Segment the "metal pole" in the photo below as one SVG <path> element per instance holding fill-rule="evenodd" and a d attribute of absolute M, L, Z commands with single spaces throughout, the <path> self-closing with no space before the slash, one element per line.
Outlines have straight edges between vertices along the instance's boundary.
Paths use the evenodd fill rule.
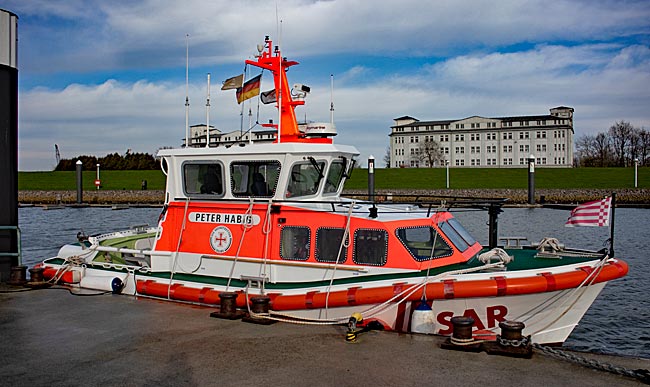
<path fill-rule="evenodd" d="M 535 204 L 535 156 L 531 154 L 528 159 L 528 204 Z"/>
<path fill-rule="evenodd" d="M 0 224 L 3 228 L 0 232 L 0 283 L 10 280 L 11 266 L 18 266 L 19 238 L 16 231 L 18 227 L 18 109 L 17 26 L 18 17 L 13 13 L 0 9 L 0 139 L 0 182 Z"/>
<path fill-rule="evenodd" d="M 83 200 L 82 179 L 82 163 L 79 159 L 76 163 L 76 174 L 77 196 L 77 204 L 81 204 Z"/>
<path fill-rule="evenodd" d="M 615 220 L 615 215 L 616 197 L 616 193 L 612 191 L 611 198 L 611 205 L 610 212 L 611 210 L 610 219 L 610 249 L 609 254 L 610 258 L 614 258 L 614 242 Z"/>
<path fill-rule="evenodd" d="M 96 164 L 97 170 L 96 177 L 96 181 L 99 182 L 100 180 L 100 164 Z M 99 190 L 101 185 L 96 183 L 96 187 L 98 191 Z"/>
<path fill-rule="evenodd" d="M 450 186 L 449 179 L 449 160 L 445 160 L 446 170 L 446 187 L 448 190 Z"/>
<path fill-rule="evenodd" d="M 375 187 L 374 177 L 374 173 L 375 161 L 374 156 L 370 155 L 368 159 L 368 196 L 370 201 L 374 201 Z"/>
<path fill-rule="evenodd" d="M 498 216 L 502 211 L 499 205 L 494 204 L 490 204 L 488 209 L 489 221 L 488 223 L 489 227 L 489 248 L 492 249 L 498 246 Z"/>
<path fill-rule="evenodd" d="M 635 158 L 634 161 L 634 188 L 637 188 L 638 186 L 638 159 Z"/>

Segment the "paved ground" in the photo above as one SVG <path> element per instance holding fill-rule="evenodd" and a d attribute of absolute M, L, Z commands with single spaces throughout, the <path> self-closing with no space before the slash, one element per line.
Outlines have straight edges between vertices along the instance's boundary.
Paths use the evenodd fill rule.
<path fill-rule="evenodd" d="M 364 333 L 357 344 L 344 343 L 345 329 L 340 327 L 296 326 L 282 323 L 266 326 L 209 318 L 211 309 L 143 298 L 108 295 L 93 297 L 72 296 L 65 290 L 50 289 L 17 293 L 4 293 L 0 287 L 0 384 L 7 386 L 91 386 L 138 385 L 175 386 L 189 385 L 248 386 L 444 386 L 460 385 L 503 386 L 641 386 L 640 381 L 590 369 L 535 353 L 531 360 L 439 349 L 440 337 L 377 332 Z M 630 369 L 650 369 L 650 360 L 588 355 Z"/>

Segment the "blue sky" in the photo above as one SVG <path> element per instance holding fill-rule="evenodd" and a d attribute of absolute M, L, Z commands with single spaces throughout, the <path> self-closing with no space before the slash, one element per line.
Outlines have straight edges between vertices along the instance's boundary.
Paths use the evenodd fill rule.
<path fill-rule="evenodd" d="M 289 70 L 289 81 L 311 86 L 306 106 L 297 108 L 297 116 L 315 121 L 329 121 L 330 74 L 334 75 L 335 119 L 339 133 L 334 142 L 356 145 L 365 160 L 370 154 L 383 159 L 393 119 L 407 114 L 422 120 L 454 119 L 475 116 L 545 115 L 551 107 L 563 105 L 575 108 L 575 136 L 605 131 L 617 121 L 626 120 L 638 127 L 650 128 L 650 1 L 434 1 L 410 0 L 252 1 L 72 0 L 5 0 L 0 7 L 19 15 L 19 170 L 50 170 L 55 166 L 54 144 L 58 144 L 64 159 L 83 154 L 100 156 L 128 150 L 153 153 L 162 146 L 179 146 L 185 133 L 185 35 L 189 34 L 191 124 L 205 123 L 206 73 L 212 76 L 210 123 L 224 131 L 239 130 L 239 109 L 232 91 L 219 91 L 220 82 L 240 72 L 266 34 L 277 44 L 280 29 L 283 55 L 301 63 Z M 259 114 L 263 122 L 276 115 L 268 105 Z M 262 88 L 271 88 L 268 76 Z"/>

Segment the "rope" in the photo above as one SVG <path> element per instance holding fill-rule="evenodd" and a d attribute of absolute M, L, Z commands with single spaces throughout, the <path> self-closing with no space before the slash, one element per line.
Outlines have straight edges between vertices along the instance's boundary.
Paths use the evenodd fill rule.
<path fill-rule="evenodd" d="M 425 286 L 426 283 L 436 281 L 448 276 L 463 274 L 492 268 L 497 266 L 501 266 L 502 262 L 496 262 L 473 268 L 463 269 L 441 273 L 429 279 L 425 279 L 421 282 L 413 285 L 380 304 L 378 304 L 361 312 L 362 315 L 371 318 L 382 312 L 389 307 L 393 307 L 407 301 L 410 296 Z M 291 315 L 278 312 L 273 312 L 258 314 L 251 311 L 249 305 L 248 309 L 249 313 L 252 317 L 261 317 L 290 323 L 320 325 L 334 325 L 343 323 L 347 323 L 348 317 L 343 317 L 336 319 L 310 319 L 298 316 Z M 272 316 L 277 315 L 289 318 L 285 320 Z M 248 298 L 248 291 L 246 288 L 246 294 Z M 300 322 L 293 322 L 297 320 Z"/>
<path fill-rule="evenodd" d="M 249 205 L 247 209 L 244 214 L 245 221 L 241 225 L 243 230 L 235 257 L 234 258 L 228 278 L 227 285 L 225 291 L 228 292 L 236 264 L 237 264 L 240 253 L 247 231 L 253 227 L 253 221 L 251 216 L 254 203 L 255 199 L 249 196 Z"/>
<path fill-rule="evenodd" d="M 597 370 L 604 371 L 636 379 L 646 384 L 650 385 L 650 371 L 647 369 L 640 369 L 632 370 L 622 367 L 592 359 L 588 359 L 568 352 L 555 349 L 535 343 L 533 343 L 533 348 L 545 355 L 559 359 L 566 360 L 585 367 Z"/>
<path fill-rule="evenodd" d="M 178 256 L 183 235 L 186 225 L 187 214 L 189 203 L 191 198 L 187 196 L 184 210 L 182 226 L 179 232 L 177 247 L 174 254 L 174 259 L 168 285 L 167 294 L 167 298 L 170 299 L 171 289 L 174 274 L 175 274 L 177 262 L 178 262 Z"/>
<path fill-rule="evenodd" d="M 331 290 L 335 276 L 336 271 L 338 267 L 339 262 L 344 246 L 346 249 L 349 245 L 350 221 L 351 221 L 352 211 L 356 201 L 353 200 L 350 205 L 348 211 L 347 215 L 346 224 L 335 263 L 327 290 L 326 294 L 325 307 L 325 315 L 327 318 L 329 306 L 329 299 Z"/>
<path fill-rule="evenodd" d="M 271 232 L 272 228 L 272 220 L 271 213 L 273 201 L 269 199 L 262 230 L 264 237 L 264 245 L 263 260 L 262 273 L 260 274 L 266 275 L 268 255 L 269 243 L 269 236 Z M 264 281 L 262 281 L 262 294 L 264 291 Z"/>
<path fill-rule="evenodd" d="M 506 264 L 511 263 L 515 258 L 509 255 L 508 255 L 506 251 L 500 248 L 494 248 L 479 255 L 478 258 L 479 261 L 485 263 L 490 263 L 492 258 L 497 258 L 497 260 Z"/>
<path fill-rule="evenodd" d="M 562 249 L 562 247 L 558 239 L 556 238 L 545 237 L 540 241 L 538 245 L 537 250 L 541 251 L 545 251 L 546 247 L 550 248 L 554 252 L 563 250 Z"/>

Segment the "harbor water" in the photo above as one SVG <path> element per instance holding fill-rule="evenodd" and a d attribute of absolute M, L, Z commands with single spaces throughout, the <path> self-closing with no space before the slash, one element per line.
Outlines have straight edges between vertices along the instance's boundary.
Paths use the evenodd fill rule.
<path fill-rule="evenodd" d="M 570 336 L 565 346 L 571 349 L 617 355 L 641 357 L 650 359 L 650 300 L 646 293 L 650 286 L 650 255 L 647 245 L 650 240 L 650 209 L 617 208 L 615 220 L 615 255 L 625 260 L 629 265 L 630 271 L 626 277 L 609 283 Z M 81 231 L 89 235 L 122 229 L 141 224 L 156 224 L 161 208 L 130 208 L 117 211 L 102 207 L 68 208 L 47 211 L 39 207 L 25 207 L 19 209 L 19 225 L 22 231 L 23 264 L 31 266 L 43 259 L 54 256 L 63 244 L 75 241 L 76 234 Z M 554 237 L 567 246 L 597 250 L 608 246 L 609 228 L 584 227 L 564 228 L 569 211 L 541 208 L 506 208 L 499 218 L 499 237 L 527 237 L 530 242 L 537 242 L 546 237 Z M 488 244 L 487 213 L 482 211 L 459 211 L 453 213 L 480 242 Z"/>

